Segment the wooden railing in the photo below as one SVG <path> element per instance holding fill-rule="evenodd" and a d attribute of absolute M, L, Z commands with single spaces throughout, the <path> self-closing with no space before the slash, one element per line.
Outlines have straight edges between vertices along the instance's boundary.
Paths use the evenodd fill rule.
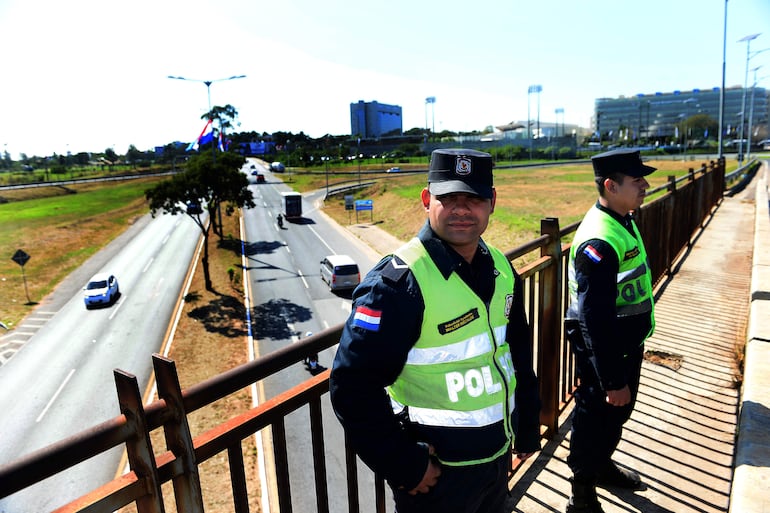
<path fill-rule="evenodd" d="M 188 428 L 188 415 L 303 360 L 305 356 L 331 347 L 339 341 L 342 325 L 338 325 L 181 391 L 174 362 L 159 355 L 152 356 L 159 399 L 144 407 L 136 377 L 122 371 L 114 372 L 121 414 L 108 421 L 0 467 L 0 499 L 10 495 L 113 448 L 124 447 L 131 471 L 57 510 L 61 512 L 111 512 L 133 503 L 139 513 L 161 513 L 164 509 L 161 485 L 172 482 L 177 511 L 192 513 L 203 512 L 199 465 L 217 455 L 226 454 L 232 483 L 233 511 L 240 513 L 249 511 L 242 441 L 269 428 L 271 435 L 278 504 L 281 513 L 292 512 L 286 417 L 301 408 L 308 409 L 317 512 L 329 512 L 325 438 L 321 412 L 324 396 L 328 391 L 328 370 L 196 437 Z M 579 223 L 560 229 L 558 219 L 550 218 L 541 221 L 541 237 L 505 253 L 509 260 L 525 259 L 529 262 L 518 270 L 525 283 L 526 309 L 532 333 L 534 366 L 539 377 L 542 404 L 541 421 L 546 439 L 556 434 L 559 415 L 568 403 L 576 382 L 572 356 L 563 332 L 563 316 L 567 306 L 567 260 L 572 236 Z M 721 200 L 725 187 L 724 161 L 713 162 L 677 181 L 673 178 L 657 193 L 664 192 L 644 206 L 638 214 L 640 229 L 649 249 L 654 281 L 660 285 Z M 359 512 L 357 457 L 344 443 L 348 512 Z M 381 479 L 375 479 L 374 501 L 377 512 L 385 512 L 385 485 Z M 156 455 L 149 433 L 162 428 L 167 447 Z M 736 173 L 729 178 L 739 179 L 743 175 Z"/>

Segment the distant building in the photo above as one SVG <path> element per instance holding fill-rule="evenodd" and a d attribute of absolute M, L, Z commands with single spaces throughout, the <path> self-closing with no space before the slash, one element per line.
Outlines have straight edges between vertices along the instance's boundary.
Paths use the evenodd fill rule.
<path fill-rule="evenodd" d="M 258 142 L 243 142 L 237 144 L 237 152 L 242 155 L 247 157 L 250 156 L 261 156 L 273 154 L 276 152 L 276 146 L 274 142 L 268 141 L 260 141 Z"/>
<path fill-rule="evenodd" d="M 704 114 L 718 121 L 720 106 L 720 88 L 716 87 L 708 90 L 675 91 L 667 93 L 641 94 L 632 97 L 602 98 L 596 99 L 593 123 L 594 136 L 603 140 L 622 141 L 661 141 L 677 137 L 677 124 L 697 114 Z M 725 139 L 731 139 L 739 136 L 741 120 L 745 118 L 744 131 L 744 138 L 748 140 L 748 125 L 751 118 L 752 133 L 767 133 L 769 111 L 768 92 L 765 88 L 756 87 L 746 90 L 746 116 L 742 116 L 744 95 L 744 89 L 739 86 L 725 89 L 724 114 L 723 122 Z M 718 133 L 698 134 L 698 138 L 709 139 L 717 139 Z"/>
<path fill-rule="evenodd" d="M 351 135 L 354 137 L 359 137 L 363 139 L 376 139 L 385 136 L 398 136 L 402 135 L 403 131 L 402 108 L 400 106 L 383 104 L 376 102 L 365 102 L 361 100 L 356 103 L 350 103 L 351 129 Z"/>

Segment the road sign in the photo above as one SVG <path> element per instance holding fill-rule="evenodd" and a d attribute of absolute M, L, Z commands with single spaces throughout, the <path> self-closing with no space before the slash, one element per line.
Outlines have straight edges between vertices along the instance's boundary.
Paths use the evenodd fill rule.
<path fill-rule="evenodd" d="M 29 255 L 21 249 L 18 249 L 11 259 L 19 265 L 23 267 L 27 262 L 30 258 L 30 255 Z"/>
<path fill-rule="evenodd" d="M 355 209 L 356 211 L 365 210 L 373 210 L 373 200 L 356 200 L 355 203 Z"/>
<path fill-rule="evenodd" d="M 358 222 L 358 212 L 361 211 L 367 210 L 371 212 L 371 219 L 373 222 L 373 200 L 369 199 L 370 200 L 356 200 L 355 203 L 356 218 L 356 222 Z"/>
<path fill-rule="evenodd" d="M 344 196 L 345 206 L 345 210 L 353 210 L 354 204 L 354 196 L 352 195 L 346 195 Z"/>

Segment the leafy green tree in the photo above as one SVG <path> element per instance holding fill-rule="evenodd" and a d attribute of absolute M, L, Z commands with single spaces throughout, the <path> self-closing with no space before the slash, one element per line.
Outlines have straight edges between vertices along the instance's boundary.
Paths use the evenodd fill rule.
<path fill-rule="evenodd" d="M 674 125 L 678 127 L 680 134 L 688 133 L 688 138 L 696 139 L 713 138 L 717 138 L 719 133 L 717 120 L 706 114 L 697 114 L 686 118 Z"/>
<path fill-rule="evenodd" d="M 238 114 L 237 110 L 232 105 L 228 104 L 224 106 L 215 106 L 208 112 L 201 116 L 202 119 L 208 119 L 217 120 L 218 129 L 223 132 L 232 128 L 236 118 L 237 118 Z"/>
<path fill-rule="evenodd" d="M 144 153 L 139 150 L 132 143 L 128 149 L 126 155 L 126 160 L 131 164 L 133 168 L 136 168 L 137 164 L 143 160 Z"/>
<path fill-rule="evenodd" d="M 204 254 L 202 260 L 206 290 L 213 291 L 208 264 L 208 247 L 209 229 L 212 223 L 205 222 L 202 206 L 206 205 L 211 217 L 221 210 L 222 203 L 227 204 L 228 211 L 237 207 L 255 207 L 247 176 L 239 171 L 245 162 L 245 158 L 233 153 L 225 152 L 216 154 L 216 161 L 207 153 L 191 156 L 186 165 L 186 170 L 144 192 L 153 218 L 159 210 L 171 215 L 186 214 L 199 226 L 204 239 Z M 223 236 L 221 226 L 218 233 L 221 240 Z"/>
<path fill-rule="evenodd" d="M 115 152 L 112 148 L 107 148 L 104 153 L 105 153 L 105 160 L 109 163 L 110 169 L 116 164 L 119 159 L 118 155 Z"/>

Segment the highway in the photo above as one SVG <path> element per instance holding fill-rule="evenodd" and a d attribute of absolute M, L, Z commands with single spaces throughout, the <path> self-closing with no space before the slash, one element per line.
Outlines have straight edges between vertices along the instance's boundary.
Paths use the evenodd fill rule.
<path fill-rule="evenodd" d="M 321 213 L 315 204 L 324 197 L 321 192 L 303 197 L 303 215 L 301 219 L 285 222 L 282 230 L 277 226 L 276 217 L 281 210 L 281 192 L 291 190 L 279 177 L 261 168 L 267 179 L 265 183 L 252 186 L 256 207 L 244 212 L 247 265 L 252 294 L 253 330 L 256 355 L 265 354 L 295 342 L 310 332 L 314 333 L 345 321 L 350 311 L 350 291 L 332 292 L 321 279 L 319 271 L 321 258 L 331 254 L 348 254 L 358 263 L 362 277 L 376 262 L 378 257 Z M 293 510 L 298 511 L 316 511 L 308 409 L 304 408 L 286 418 Z M 327 393 L 322 403 L 330 511 L 343 511 L 347 506 L 343 432 L 331 408 Z M 311 377 L 304 366 L 299 364 L 269 378 L 262 384 L 260 401 L 271 397 Z M 374 487 L 371 472 L 361 464 L 359 471 L 362 504 L 374 504 Z M 318 354 L 320 363 L 327 367 L 331 365 L 336 347 Z M 265 493 L 275 489 L 274 477 L 268 469 Z"/>
<path fill-rule="evenodd" d="M 114 390 L 113 369 L 119 368 L 136 375 L 142 391 L 151 380 L 151 353 L 159 352 L 199 237 L 199 228 L 186 216 L 158 215 L 101 260 L 96 271 L 113 273 L 118 278 L 121 294 L 112 306 L 87 310 L 82 300 L 82 285 L 57 288 L 58 304 L 47 320 L 9 361 L 0 367 L 0 409 L 3 413 L 0 463 L 16 459 L 116 416 L 120 412 Z M 324 197 L 321 192 L 304 197 L 302 218 L 285 222 L 281 230 L 275 220 L 281 209 L 281 192 L 291 190 L 281 179 L 252 160 L 242 170 L 250 174 L 252 163 L 267 177 L 266 183 L 259 184 L 250 176 L 256 207 L 244 211 L 246 273 L 251 293 L 254 352 L 257 357 L 301 339 L 308 332 L 317 332 L 345 321 L 350 311 L 350 291 L 332 292 L 319 275 L 320 260 L 328 254 L 348 254 L 358 263 L 362 278 L 379 257 L 321 213 L 316 204 Z M 117 449 L 0 501 L 0 513 L 51 511 L 115 477 L 123 450 Z M 292 494 L 296 511 L 315 510 L 308 411 L 302 409 L 287 419 Z M 343 434 L 326 397 L 323 407 L 330 505 L 333 511 L 346 507 Z M 311 377 L 302 364 L 298 364 L 260 383 L 259 403 Z M 359 472 L 362 503 L 374 503 L 372 474 L 361 464 Z M 269 468 L 262 488 L 269 497 L 276 483 Z M 329 367 L 333 359 L 335 347 L 320 353 L 320 364 Z"/>
<path fill-rule="evenodd" d="M 113 305 L 89 310 L 85 309 L 81 290 L 70 291 L 71 296 L 34 335 L 13 358 L 0 368 L 0 409 L 3 413 L 0 461 L 10 461 L 116 416 L 120 412 L 114 389 L 113 369 L 118 368 L 136 374 L 140 388 L 147 385 L 151 372 L 151 354 L 160 350 L 164 335 L 198 239 L 199 228 L 188 217 L 161 215 L 150 222 L 98 271 L 116 274 L 122 293 Z M 1 512 L 46 511 L 77 497 L 114 477 L 122 451 L 116 450 L 107 455 L 85 462 L 72 471 L 50 479 L 0 502 Z"/>

